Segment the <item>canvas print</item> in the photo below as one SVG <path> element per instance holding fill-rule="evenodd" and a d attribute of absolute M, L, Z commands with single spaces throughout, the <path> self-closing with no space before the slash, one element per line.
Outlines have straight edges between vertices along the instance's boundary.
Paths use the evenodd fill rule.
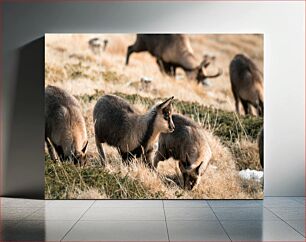
<path fill-rule="evenodd" d="M 45 34 L 45 199 L 263 199 L 263 156 L 264 77 L 263 68 L 263 46 L 264 36 L 260 34 L 133 34 Z"/>

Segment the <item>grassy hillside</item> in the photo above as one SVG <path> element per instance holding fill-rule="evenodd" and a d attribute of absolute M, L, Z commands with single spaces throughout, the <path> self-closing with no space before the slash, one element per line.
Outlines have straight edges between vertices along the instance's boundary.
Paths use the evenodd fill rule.
<path fill-rule="evenodd" d="M 211 85 L 205 88 L 193 81 L 186 79 L 182 70 L 176 79 L 161 75 L 153 57 L 146 53 L 132 54 L 129 67 L 124 65 L 126 49 L 135 39 L 135 35 L 51 35 L 46 37 L 45 71 L 46 85 L 51 84 L 64 88 L 79 100 L 85 118 L 89 140 L 88 163 L 82 167 L 72 165 L 69 161 L 62 163 L 54 164 L 47 153 L 45 157 L 45 192 L 46 198 L 60 198 L 64 199 L 87 198 L 124 198 L 128 199 L 161 198 L 263 198 L 263 186 L 258 182 L 241 180 L 238 174 L 239 170 L 248 168 L 260 170 L 258 151 L 256 140 L 259 131 L 263 124 L 263 118 L 252 116 L 238 116 L 234 111 L 234 104 L 228 77 L 228 64 L 234 55 L 241 52 L 245 53 L 253 59 L 262 71 L 262 48 L 263 40 L 260 35 L 190 35 L 191 44 L 197 57 L 201 57 L 203 53 L 215 55 L 217 58 L 208 71 L 213 72 L 219 67 L 223 69 L 223 75 L 215 79 L 210 80 Z M 141 161 L 135 160 L 128 164 L 123 164 L 119 155 L 115 148 L 104 145 L 107 157 L 106 166 L 102 167 L 98 161 L 94 138 L 92 112 L 97 99 L 105 93 L 110 93 L 123 97 L 141 111 L 145 111 L 157 102 L 167 97 L 176 96 L 173 105 L 175 112 L 187 115 L 197 122 L 206 130 L 208 141 L 214 154 L 197 190 L 191 191 L 186 191 L 181 188 L 181 177 L 177 165 L 177 161 L 170 159 L 159 164 L 158 172 L 153 172 L 143 165 Z M 109 47 L 99 55 L 93 53 L 88 47 L 87 40 L 96 36 L 109 39 Z M 152 79 L 152 84 L 144 84 L 140 80 L 143 76 Z"/>

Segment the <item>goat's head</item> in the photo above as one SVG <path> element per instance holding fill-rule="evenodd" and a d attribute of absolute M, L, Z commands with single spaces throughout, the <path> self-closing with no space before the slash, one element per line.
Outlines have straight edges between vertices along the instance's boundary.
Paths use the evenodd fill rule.
<path fill-rule="evenodd" d="M 175 127 L 172 118 L 172 102 L 174 97 L 171 97 L 157 106 L 156 108 L 157 114 L 155 122 L 155 127 L 162 133 L 169 133 L 173 132 Z"/>

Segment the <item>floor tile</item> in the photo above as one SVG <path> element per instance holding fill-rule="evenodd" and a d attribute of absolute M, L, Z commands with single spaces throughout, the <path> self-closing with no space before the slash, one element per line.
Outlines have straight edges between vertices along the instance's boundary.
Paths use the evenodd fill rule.
<path fill-rule="evenodd" d="M 230 241 L 228 237 L 222 228 L 218 221 L 203 221 L 197 220 L 199 221 L 167 221 L 168 230 L 169 234 L 170 241 Z"/>
<path fill-rule="evenodd" d="M 147 200 L 51 200 L 44 201 L 40 200 L 1 198 L 1 228 L 2 240 L 25 240 L 45 240 L 59 241 L 76 221 L 79 231 L 74 229 L 66 236 L 66 240 L 79 240 L 80 231 L 88 235 L 85 240 L 126 240 L 143 241 L 147 240 L 162 241 L 168 241 L 165 220 L 166 215 L 170 239 L 174 241 L 200 241 L 211 240 L 216 241 L 229 239 L 216 218 L 215 213 L 233 240 L 280 240 L 285 241 L 302 240 L 305 235 L 305 197 L 267 197 L 263 202 L 259 200 Z M 78 218 L 82 220 L 77 222 Z"/>
<path fill-rule="evenodd" d="M 292 197 L 294 200 L 300 203 L 305 206 L 305 197 Z"/>
<path fill-rule="evenodd" d="M 209 207 L 207 201 L 203 200 L 164 200 L 163 203 L 165 208 L 178 207 Z"/>
<path fill-rule="evenodd" d="M 247 208 L 241 207 L 243 208 L 213 208 L 213 210 L 218 218 L 221 220 L 279 220 L 279 218 L 265 208 L 258 208 L 260 207 L 254 208 Z"/>
<path fill-rule="evenodd" d="M 3 207 L 5 208 L 1 208 L 1 220 L 19 220 L 23 219 L 27 217 L 36 211 L 40 209 L 38 208 L 29 207 L 27 208 L 19 208 L 7 207 Z"/>
<path fill-rule="evenodd" d="M 305 219 L 305 207 L 287 207 L 283 208 L 277 207 L 278 208 L 274 207 L 273 208 L 269 208 L 270 210 L 282 219 L 285 220 L 301 220 Z"/>
<path fill-rule="evenodd" d="M 83 207 L 77 208 L 60 208 L 54 207 L 56 208 L 42 208 L 37 211 L 26 218 L 26 220 L 75 220 L 75 221 L 79 219 L 84 213 L 87 209 L 88 208 L 81 208 Z"/>
<path fill-rule="evenodd" d="M 248 207 L 263 207 L 263 201 L 261 200 L 209 200 L 208 203 L 211 207 Z"/>
<path fill-rule="evenodd" d="M 81 219 L 82 220 L 103 220 L 107 221 L 114 220 L 165 220 L 163 208 L 137 208 L 132 207 L 128 208 L 114 208 L 116 209 L 111 208 L 105 209 L 107 208 L 90 208 L 84 215 Z"/>
<path fill-rule="evenodd" d="M 167 231 L 165 221 L 79 221 L 73 228 L 65 237 L 63 241 L 168 241 Z"/>
<path fill-rule="evenodd" d="M 75 208 L 73 207 L 80 208 L 78 207 L 85 208 L 83 207 L 88 208 L 96 201 L 92 200 L 55 200 L 50 203 L 47 204 L 46 207 L 51 208 Z"/>
<path fill-rule="evenodd" d="M 305 240 L 302 235 L 301 235 L 284 222 L 282 221 L 262 221 L 256 220 L 258 221 L 221 221 L 221 222 L 225 229 L 228 234 L 233 241 L 239 241 L 243 240 L 256 241 L 303 241 Z"/>
<path fill-rule="evenodd" d="M 205 221 L 213 220 L 217 220 L 217 219 L 213 212 L 210 208 L 181 208 L 177 207 L 179 208 L 165 208 L 166 219 L 167 221 L 174 220 L 207 220 Z"/>
<path fill-rule="evenodd" d="M 96 200 L 92 206 L 92 208 L 115 207 L 115 208 L 120 207 L 124 207 L 122 208 L 129 207 L 142 207 L 157 208 L 161 208 L 163 207 L 162 200 Z"/>
<path fill-rule="evenodd" d="M 32 207 L 37 208 L 46 206 L 45 205 L 45 201 L 43 200 L 28 199 L 10 198 L 1 198 L 1 208 L 23 208 Z"/>
<path fill-rule="evenodd" d="M 31 220 L 31 221 L 27 220 L 23 221 L 13 228 L 11 229 L 10 233 L 7 233 L 5 239 L 8 240 L 27 241 L 25 240 L 48 241 L 60 241 L 62 237 L 66 234 L 75 222 L 73 221 L 58 221 Z"/>
<path fill-rule="evenodd" d="M 272 207 L 302 207 L 305 206 L 301 203 L 297 201 L 292 197 L 265 197 L 264 202 L 264 206 L 269 208 Z"/>
<path fill-rule="evenodd" d="M 304 219 L 302 220 L 286 220 L 285 222 L 289 224 L 291 226 L 296 230 L 301 233 L 301 234 L 305 236 L 305 221 Z"/>

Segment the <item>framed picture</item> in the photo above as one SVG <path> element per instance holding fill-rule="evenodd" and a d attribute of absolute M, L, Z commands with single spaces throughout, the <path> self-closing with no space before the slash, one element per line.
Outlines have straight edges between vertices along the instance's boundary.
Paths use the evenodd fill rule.
<path fill-rule="evenodd" d="M 45 199 L 263 199 L 263 119 L 264 111 L 263 34 L 162 34 L 45 34 Z"/>

